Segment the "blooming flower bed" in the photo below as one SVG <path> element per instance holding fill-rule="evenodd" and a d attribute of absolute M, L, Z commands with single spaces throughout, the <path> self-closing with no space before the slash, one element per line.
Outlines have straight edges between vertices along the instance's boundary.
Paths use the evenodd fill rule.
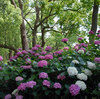
<path fill-rule="evenodd" d="M 62 99 L 65 99 L 65 97 L 72 96 L 77 96 L 81 94 L 84 95 L 88 94 L 90 95 L 99 96 L 100 94 L 100 44 L 100 40 L 99 33 L 97 33 L 95 38 L 96 38 L 95 42 L 93 44 L 89 44 L 89 42 L 85 41 L 83 37 L 78 38 L 78 40 L 79 44 L 76 44 L 73 49 L 69 46 L 68 45 L 68 39 L 66 38 L 62 39 L 61 41 L 67 45 L 63 48 L 58 51 L 52 52 L 52 47 L 48 46 L 43 51 L 43 48 L 38 45 L 37 45 L 30 50 L 26 51 L 21 51 L 20 49 L 20 52 L 16 53 L 16 55 L 10 58 L 10 60 L 7 65 L 4 65 L 2 56 L 0 56 L 0 75 L 3 75 L 0 79 L 0 94 L 2 94 L 1 98 L 5 97 L 5 99 L 9 99 L 13 98 L 20 99 L 40 99 L 39 97 L 45 96 L 52 97 L 52 99 L 55 99 L 55 97 L 62 97 Z M 90 35 L 94 35 L 94 34 L 91 30 L 89 33 Z"/>

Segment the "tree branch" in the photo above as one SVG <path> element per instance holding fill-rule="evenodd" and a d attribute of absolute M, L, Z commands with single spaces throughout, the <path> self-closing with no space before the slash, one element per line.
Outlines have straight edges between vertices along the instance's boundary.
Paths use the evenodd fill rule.
<path fill-rule="evenodd" d="M 17 8 L 17 6 L 14 0 L 10 0 L 12 5 L 14 5 L 15 8 Z"/>
<path fill-rule="evenodd" d="M 24 19 L 27 23 L 31 29 L 33 29 L 31 25 L 24 16 Z"/>
<path fill-rule="evenodd" d="M 15 52 L 17 52 L 19 51 L 15 48 L 14 47 L 1 44 L 0 43 L 0 48 L 4 48 L 12 50 Z"/>
<path fill-rule="evenodd" d="M 36 26 L 38 27 L 39 26 L 47 19 L 51 16 L 55 15 L 57 13 L 53 13 L 53 14 L 47 16 Z"/>

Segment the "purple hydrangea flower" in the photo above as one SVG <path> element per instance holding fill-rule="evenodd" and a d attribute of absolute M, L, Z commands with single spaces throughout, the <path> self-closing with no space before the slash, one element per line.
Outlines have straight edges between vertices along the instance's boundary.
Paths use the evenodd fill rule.
<path fill-rule="evenodd" d="M 100 57 L 95 57 L 94 61 L 98 63 L 100 63 Z"/>
<path fill-rule="evenodd" d="M 58 75 L 57 78 L 58 79 L 64 80 L 66 77 L 63 75 Z"/>
<path fill-rule="evenodd" d="M 39 59 L 45 59 L 45 56 L 39 56 Z"/>
<path fill-rule="evenodd" d="M 69 40 L 67 38 L 63 38 L 61 41 L 65 43 Z"/>
<path fill-rule="evenodd" d="M 42 46 L 38 45 L 40 44 L 36 44 L 35 47 L 39 47 L 38 48 Z"/>
<path fill-rule="evenodd" d="M 33 88 L 36 84 L 36 82 L 34 81 L 30 81 L 26 83 L 26 87 L 29 88 Z"/>
<path fill-rule="evenodd" d="M 39 74 L 39 78 L 48 78 L 48 74 L 44 72 L 42 72 Z"/>
<path fill-rule="evenodd" d="M 22 54 L 27 54 L 28 53 L 25 49 L 24 51 L 23 49 Z"/>
<path fill-rule="evenodd" d="M 53 59 L 53 56 L 51 55 L 45 55 L 45 59 Z"/>
<path fill-rule="evenodd" d="M 93 31 L 89 31 L 89 34 L 94 34 L 94 32 Z"/>
<path fill-rule="evenodd" d="M 70 49 L 67 47 L 62 48 L 65 50 L 66 50 Z"/>
<path fill-rule="evenodd" d="M 37 48 L 39 47 L 32 47 L 32 51 L 33 49 L 34 51 L 39 49 Z"/>
<path fill-rule="evenodd" d="M 0 61 L 4 60 L 3 59 L 2 55 L 1 57 L 0 55 Z"/>
<path fill-rule="evenodd" d="M 60 83 L 56 82 L 56 84 L 55 82 L 53 86 L 55 89 L 60 88 L 62 87 Z"/>
<path fill-rule="evenodd" d="M 43 51 L 42 50 L 41 55 L 44 55 L 48 52 Z"/>
<path fill-rule="evenodd" d="M 94 44 L 99 45 L 100 45 L 100 41 L 98 40 L 97 39 L 94 43 Z"/>
<path fill-rule="evenodd" d="M 98 33 L 100 33 L 100 30 L 98 30 Z"/>
<path fill-rule="evenodd" d="M 80 87 L 78 85 L 74 84 L 72 84 L 69 88 L 69 90 L 72 96 L 77 96 L 75 95 L 79 94 L 80 90 Z"/>
<path fill-rule="evenodd" d="M 88 45 L 89 44 L 82 43 L 78 45 L 81 47 L 87 47 Z"/>
<path fill-rule="evenodd" d="M 100 38 L 100 34 L 99 34 L 96 36 Z"/>
<path fill-rule="evenodd" d="M 26 83 L 21 83 L 18 87 L 17 89 L 20 91 L 20 90 L 23 91 L 26 89 Z"/>
<path fill-rule="evenodd" d="M 63 58 L 61 57 L 57 58 L 60 60 L 63 60 Z"/>
<path fill-rule="evenodd" d="M 19 56 L 23 53 L 21 52 L 17 52 L 16 55 Z"/>
<path fill-rule="evenodd" d="M 0 65 L 0 71 L 3 69 Z"/>
<path fill-rule="evenodd" d="M 11 99 L 12 95 L 11 97 L 11 94 L 7 94 L 4 99 Z"/>
<path fill-rule="evenodd" d="M 26 69 L 31 69 L 33 67 L 30 65 L 26 66 L 21 66 L 21 68 Z"/>
<path fill-rule="evenodd" d="M 40 54 L 39 53 L 35 53 L 35 56 L 39 56 Z"/>
<path fill-rule="evenodd" d="M 23 96 L 21 95 L 16 95 L 16 99 L 23 99 Z"/>
<path fill-rule="evenodd" d="M 83 39 L 82 37 L 79 37 L 78 40 L 79 41 Z"/>
<path fill-rule="evenodd" d="M 50 87 L 50 81 L 46 80 L 45 80 L 41 83 L 45 86 Z"/>
<path fill-rule="evenodd" d="M 47 46 L 45 49 L 45 51 L 49 51 L 53 48 L 51 46 Z"/>
<path fill-rule="evenodd" d="M 38 63 L 38 67 L 42 67 L 47 66 L 47 61 L 45 60 L 40 61 Z"/>

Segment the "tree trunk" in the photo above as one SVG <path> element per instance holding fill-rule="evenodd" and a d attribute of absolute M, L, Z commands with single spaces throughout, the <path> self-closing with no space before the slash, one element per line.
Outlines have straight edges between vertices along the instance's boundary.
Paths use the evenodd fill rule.
<path fill-rule="evenodd" d="M 37 27 L 33 29 L 32 32 L 32 46 L 33 48 L 36 44 L 36 39 Z"/>
<path fill-rule="evenodd" d="M 39 14 L 40 10 L 38 6 L 35 7 L 36 15 L 36 19 L 34 25 L 34 29 L 32 31 L 32 46 L 33 48 L 36 44 L 36 38 L 37 30 L 38 26 L 37 25 L 39 21 Z"/>
<path fill-rule="evenodd" d="M 41 31 L 42 35 L 42 43 L 41 47 L 44 47 L 45 43 L 44 39 L 45 33 L 45 29 L 43 27 Z"/>
<path fill-rule="evenodd" d="M 23 50 L 28 50 L 29 48 L 29 47 L 27 39 L 26 31 L 25 24 L 23 16 L 23 5 L 22 0 L 18 0 L 19 4 L 19 7 L 21 11 L 22 19 L 22 24 L 20 26 L 21 35 L 22 47 Z"/>
<path fill-rule="evenodd" d="M 99 5 L 97 4 L 97 0 L 94 0 L 94 3 L 92 16 L 92 22 L 91 31 L 95 32 L 93 33 L 96 34 L 97 28 L 97 23 L 98 15 L 98 11 Z M 91 45 L 94 41 L 94 36 L 93 38 L 90 34 L 89 41 Z"/>
<path fill-rule="evenodd" d="M 12 50 L 9 49 L 9 60 L 12 56 Z"/>

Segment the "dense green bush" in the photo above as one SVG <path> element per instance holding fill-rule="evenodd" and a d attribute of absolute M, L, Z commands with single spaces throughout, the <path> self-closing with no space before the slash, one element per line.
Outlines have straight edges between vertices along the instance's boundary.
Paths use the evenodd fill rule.
<path fill-rule="evenodd" d="M 79 44 L 76 44 L 72 49 L 72 47 L 68 45 L 68 40 L 67 38 L 61 39 L 62 43 L 65 43 L 67 47 L 55 52 L 52 52 L 52 47 L 48 46 L 46 48 L 44 52 L 43 48 L 39 46 L 41 45 L 37 45 L 30 50 L 27 51 L 19 49 L 20 50 L 16 55 L 12 57 L 8 63 L 7 65 L 3 64 L 2 59 L 3 61 L 2 57 L 0 57 L 1 61 L 0 62 L 0 83 L 0 98 L 3 98 L 5 95 L 5 99 L 10 99 L 11 97 L 15 99 L 23 99 L 21 98 L 28 99 L 34 99 L 32 98 L 38 99 L 40 97 L 45 97 L 47 96 L 48 98 L 51 97 L 54 99 L 55 97 L 64 96 L 64 98 L 71 95 L 74 96 L 82 94 L 85 95 L 87 94 L 92 95 L 99 96 L 100 94 L 100 78 L 99 80 L 100 74 L 100 30 L 96 35 L 95 40 L 93 44 L 89 44 L 89 42 L 85 41 L 87 40 L 80 37 L 78 39 Z M 95 36 L 91 30 L 89 33 L 91 36 Z"/>

